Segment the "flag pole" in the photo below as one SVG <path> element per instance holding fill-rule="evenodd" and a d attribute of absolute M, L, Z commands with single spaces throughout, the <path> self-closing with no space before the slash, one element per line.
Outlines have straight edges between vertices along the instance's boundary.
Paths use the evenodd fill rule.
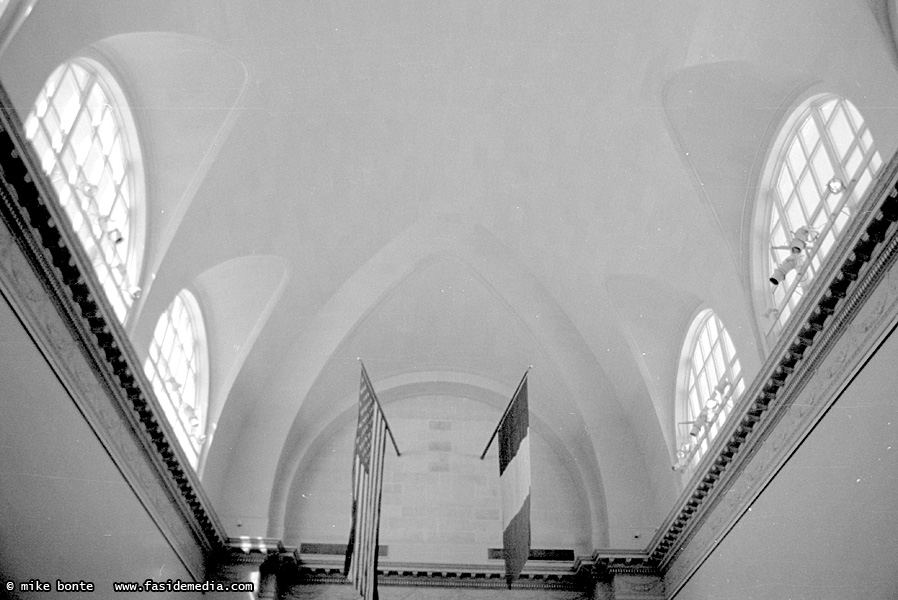
<path fill-rule="evenodd" d="M 359 356 L 357 359 L 361 365 L 362 369 L 362 372 L 367 384 L 371 390 L 376 404 L 382 415 L 387 433 L 388 433 L 398 458 L 401 456 L 399 449 L 387 420 L 385 414 L 374 390 L 373 384 L 372 384 L 368 375 L 362 359 Z"/>
<path fill-rule="evenodd" d="M 513 404 L 517 398 L 520 390 L 523 385 L 532 366 L 531 364 L 525 372 L 515 391 L 500 420 L 490 438 L 480 458 L 483 461 L 502 424 L 509 413 Z"/>

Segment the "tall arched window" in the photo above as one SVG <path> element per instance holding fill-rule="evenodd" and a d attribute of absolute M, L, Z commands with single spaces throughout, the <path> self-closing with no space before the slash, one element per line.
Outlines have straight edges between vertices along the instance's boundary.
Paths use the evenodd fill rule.
<path fill-rule="evenodd" d="M 143 205 L 144 185 L 141 161 L 135 126 L 122 91 L 108 71 L 95 61 L 78 57 L 58 67 L 47 80 L 25 122 L 25 131 L 74 229 L 119 320 L 124 321 L 128 311 L 139 291 L 139 272 L 142 260 L 144 230 Z"/>
<path fill-rule="evenodd" d="M 859 201 L 872 182 L 882 162 L 875 148 L 872 136 L 860 113 L 848 100 L 830 95 L 823 95 L 814 98 L 794 114 L 781 134 L 764 189 L 768 199 L 765 243 L 766 269 L 764 285 L 768 290 L 762 323 L 768 341 L 776 338 L 852 216 Z"/>
<path fill-rule="evenodd" d="M 678 469 L 685 470 L 694 467 L 699 461 L 720 429 L 745 387 L 741 369 L 731 338 L 719 318 L 709 308 L 697 315 L 689 329 L 682 352 L 677 397 L 677 449 Z"/>
<path fill-rule="evenodd" d="M 208 401 L 208 360 L 205 330 L 199 306 L 194 296 L 186 290 L 181 290 L 158 320 L 144 368 L 168 420 L 173 427 L 178 440 L 191 462 L 195 468 L 206 437 L 205 433 Z"/>

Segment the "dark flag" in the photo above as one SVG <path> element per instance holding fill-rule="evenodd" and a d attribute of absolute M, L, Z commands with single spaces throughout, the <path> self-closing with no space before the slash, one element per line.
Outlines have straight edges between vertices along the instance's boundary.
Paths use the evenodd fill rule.
<path fill-rule="evenodd" d="M 359 412 L 353 466 L 353 490 L 352 525 L 346 558 L 344 573 L 364 600 L 374 600 L 378 599 L 376 583 L 383 467 L 386 435 L 388 427 L 363 364 L 359 398 Z"/>
<path fill-rule="evenodd" d="M 510 590 L 513 581 L 518 578 L 528 558 L 531 540 L 530 529 L 530 459 L 527 373 L 524 377 L 499 428 L 499 459 L 500 483 L 502 498 L 503 542 L 507 584 Z"/>

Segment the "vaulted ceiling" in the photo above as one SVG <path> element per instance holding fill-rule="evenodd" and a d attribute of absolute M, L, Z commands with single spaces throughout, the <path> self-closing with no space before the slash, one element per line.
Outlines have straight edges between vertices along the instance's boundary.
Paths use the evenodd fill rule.
<path fill-rule="evenodd" d="M 565 4 L 396 2 L 380 5 L 222 0 L 173 1 L 55 0 L 38 3 L 0 60 L 0 77 L 23 117 L 52 69 L 72 55 L 88 53 L 109 63 L 120 80 L 137 123 L 147 178 L 147 239 L 140 298 L 125 324 L 138 353 L 145 356 L 157 317 L 181 288 L 194 290 L 204 312 L 211 350 L 209 447 L 202 459 L 202 481 L 229 532 L 280 537 L 290 526 L 291 494 L 329 438 L 353 424 L 361 356 L 390 417 L 413 398 L 477 403 L 497 419 L 523 373 L 529 366 L 532 426 L 587 499 L 592 547 L 642 547 L 682 490 L 683 478 L 671 470 L 675 449 L 673 406 L 681 347 L 690 321 L 702 307 L 715 310 L 730 332 L 749 380 L 768 352 L 758 328 L 757 275 L 751 257 L 758 235 L 758 185 L 779 125 L 795 105 L 816 91 L 847 95 L 865 115 L 882 156 L 890 156 L 898 143 L 898 76 L 887 11 L 875 3 L 804 0 L 789 3 L 638 0 Z"/>

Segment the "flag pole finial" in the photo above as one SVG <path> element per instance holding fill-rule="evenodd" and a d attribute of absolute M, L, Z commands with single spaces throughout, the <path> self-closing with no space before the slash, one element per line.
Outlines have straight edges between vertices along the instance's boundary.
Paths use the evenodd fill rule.
<path fill-rule="evenodd" d="M 480 457 L 483 461 L 503 422 L 511 409 L 511 408 L 518 396 L 518 394 L 527 378 L 530 368 L 528 367 L 516 389 L 501 418 L 489 440 L 486 447 Z"/>
<path fill-rule="evenodd" d="M 393 433 L 387 421 L 381 405 L 379 399 L 378 399 L 364 365 L 364 364 L 359 357 L 359 361 L 361 365 L 363 377 L 369 387 L 375 403 L 383 417 L 386 431 L 389 435 L 397 455 L 398 458 L 401 454 L 396 443 Z"/>

